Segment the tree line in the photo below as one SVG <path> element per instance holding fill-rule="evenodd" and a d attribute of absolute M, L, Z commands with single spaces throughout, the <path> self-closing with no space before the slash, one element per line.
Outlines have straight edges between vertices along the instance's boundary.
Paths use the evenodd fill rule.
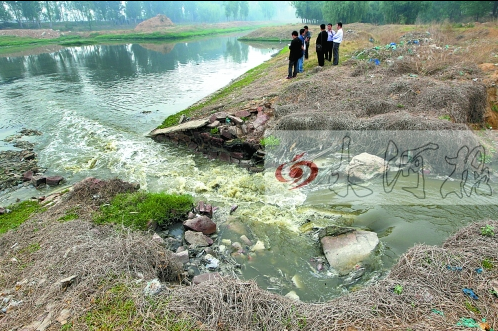
<path fill-rule="evenodd" d="M 151 18 L 159 14 L 167 15 L 174 23 L 205 22 L 219 22 L 229 20 L 270 20 L 277 14 L 277 8 L 274 2 L 259 1 L 124 1 L 0 1 L 0 21 L 8 22 L 15 20 L 23 29 L 23 22 L 35 23 L 40 27 L 42 22 L 49 22 L 51 27 L 54 22 L 85 21 L 113 22 L 117 24 L 131 21 L 135 24 L 139 21 Z"/>
<path fill-rule="evenodd" d="M 296 16 L 302 19 L 303 23 L 317 23 L 330 22 L 334 23 L 341 21 L 344 23 L 352 23 L 357 22 L 379 24 L 413 24 L 417 22 L 425 23 L 449 21 L 452 22 L 459 22 L 465 20 L 472 20 L 477 21 L 490 18 L 496 19 L 498 15 L 498 1 L 291 1 L 291 5 L 296 9 Z"/>

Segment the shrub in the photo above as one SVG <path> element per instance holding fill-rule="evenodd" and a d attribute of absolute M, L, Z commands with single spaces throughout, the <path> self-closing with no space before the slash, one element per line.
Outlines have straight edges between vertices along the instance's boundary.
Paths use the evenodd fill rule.
<path fill-rule="evenodd" d="M 494 231 L 494 227 L 488 224 L 487 226 L 481 227 L 481 235 L 485 236 L 492 237 L 495 235 Z"/>

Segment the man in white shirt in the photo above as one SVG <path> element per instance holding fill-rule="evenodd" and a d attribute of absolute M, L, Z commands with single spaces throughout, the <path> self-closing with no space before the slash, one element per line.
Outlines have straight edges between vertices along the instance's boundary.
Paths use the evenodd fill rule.
<path fill-rule="evenodd" d="M 338 22 L 337 25 L 337 30 L 333 37 L 332 42 L 333 40 L 333 65 L 338 65 L 339 61 L 339 48 L 341 41 L 342 43 L 343 37 L 342 22 Z"/>
<path fill-rule="evenodd" d="M 333 37 L 335 33 L 332 29 L 332 24 L 330 23 L 328 23 L 327 28 L 327 32 L 328 36 L 327 41 L 327 46 L 325 55 L 325 59 L 329 61 L 330 62 L 332 61 L 333 43 Z"/>

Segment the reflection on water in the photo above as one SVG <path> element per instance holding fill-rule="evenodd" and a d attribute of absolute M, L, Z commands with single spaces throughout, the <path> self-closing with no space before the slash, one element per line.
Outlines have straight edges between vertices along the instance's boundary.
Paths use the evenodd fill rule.
<path fill-rule="evenodd" d="M 415 243 L 439 244 L 453 231 L 471 221 L 494 216 L 497 205 L 485 204 L 478 206 L 440 206 L 399 204 L 391 205 L 380 199 L 368 204 L 357 201 L 337 201 L 330 191 L 289 190 L 286 184 L 276 180 L 274 171 L 252 174 L 236 166 L 206 159 L 189 151 L 167 144 L 158 144 L 144 136 L 170 115 L 183 109 L 229 83 L 233 79 L 266 60 L 281 48 L 280 44 L 263 44 L 239 43 L 234 36 L 174 44 L 159 44 L 103 45 L 66 48 L 56 52 L 20 57 L 0 57 L 0 140 L 17 133 L 23 128 L 41 131 L 44 135 L 33 137 L 40 167 L 47 168 L 47 175 L 63 175 L 70 185 L 89 176 L 107 179 L 115 177 L 140 183 L 141 187 L 152 192 L 186 193 L 219 207 L 217 215 L 220 226 L 219 239 L 241 240 L 238 224 L 244 224 L 243 232 L 250 240 L 263 242 L 266 249 L 236 257 L 243 265 L 243 277 L 256 280 L 262 287 L 283 295 L 293 290 L 304 300 L 326 300 L 342 293 L 350 286 L 331 272 L 318 270 L 317 257 L 322 254 L 312 235 L 300 233 L 300 228 L 308 222 L 321 226 L 339 223 L 375 231 L 381 239 L 380 252 L 367 264 L 371 267 L 362 280 L 374 279 L 387 270 L 403 252 Z M 26 188 L 0 193 L 0 204 L 4 205 L 33 196 L 48 195 L 52 188 Z M 12 149 L 12 144 L 1 142 L 0 150 Z M 228 218 L 228 211 L 236 203 L 239 209 Z"/>

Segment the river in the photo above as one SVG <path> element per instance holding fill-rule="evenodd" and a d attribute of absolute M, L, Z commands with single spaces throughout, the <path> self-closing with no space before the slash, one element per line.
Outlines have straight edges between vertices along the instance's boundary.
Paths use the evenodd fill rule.
<path fill-rule="evenodd" d="M 303 301 L 325 301 L 348 291 L 345 280 L 331 272 L 317 270 L 316 258 L 322 256 L 320 248 L 310 236 L 299 232 L 300 227 L 309 220 L 321 226 L 331 224 L 340 216 L 344 224 L 377 232 L 381 245 L 360 282 L 374 281 L 385 274 L 401 254 L 418 242 L 436 246 L 459 228 L 472 221 L 493 217 L 497 210 L 494 197 L 477 204 L 412 203 L 408 200 L 393 202 L 383 197 L 367 200 L 338 201 L 329 190 L 287 190 L 275 178 L 274 171 L 251 173 L 237 166 L 209 160 L 184 149 L 154 142 L 145 136 L 166 118 L 221 88 L 248 70 L 266 61 L 284 46 L 280 44 L 254 45 L 239 42 L 236 34 L 174 44 L 151 44 L 99 45 L 65 48 L 57 52 L 15 57 L 0 57 L 0 150 L 16 149 L 3 140 L 25 128 L 41 131 L 43 135 L 24 138 L 34 143 L 40 166 L 47 169 L 46 175 L 62 175 L 70 185 L 90 176 L 107 179 L 116 177 L 128 181 L 140 182 L 141 188 L 153 192 L 186 193 L 219 207 L 218 213 L 226 218 L 231 205 L 239 205 L 227 224 L 221 227 L 218 238 L 239 241 L 242 233 L 254 241 L 259 240 L 265 244 L 264 251 L 242 255 L 236 259 L 243 265 L 241 278 L 256 280 L 261 287 L 282 294 L 294 291 Z M 0 205 L 8 205 L 16 200 L 49 194 L 53 188 L 36 189 L 28 186 L 12 191 L 0 192 Z M 442 185 L 436 179 L 427 187 Z"/>

